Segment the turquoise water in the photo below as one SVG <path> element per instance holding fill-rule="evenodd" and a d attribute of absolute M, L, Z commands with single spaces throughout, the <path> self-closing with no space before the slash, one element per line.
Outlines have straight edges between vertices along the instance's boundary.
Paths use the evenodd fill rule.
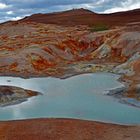
<path fill-rule="evenodd" d="M 140 124 L 140 109 L 134 107 L 119 103 L 116 99 L 106 95 L 104 95 L 108 90 L 124 86 L 116 80 L 120 77 L 114 74 L 106 73 L 97 73 L 95 74 L 84 74 L 76 76 L 66 79 L 48 78 L 36 78 L 26 79 L 11 77 L 0 77 L 0 85 L 10 85 L 41 92 L 43 95 L 36 96 L 31 98 L 26 102 L 19 104 L 0 108 L 0 120 L 15 120 L 19 119 L 40 118 L 44 118 L 48 117 L 53 118 L 75 118 L 88 120 L 92 120 L 108 122 L 116 123 L 131 124 Z"/>

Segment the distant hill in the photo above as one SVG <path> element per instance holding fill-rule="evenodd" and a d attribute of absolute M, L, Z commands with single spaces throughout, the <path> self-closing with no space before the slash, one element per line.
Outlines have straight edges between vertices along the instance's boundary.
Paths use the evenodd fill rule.
<path fill-rule="evenodd" d="M 140 22 L 140 9 L 133 10 L 129 11 L 113 13 L 109 14 L 98 14 L 86 9 L 80 8 L 82 9 L 74 9 L 66 11 L 52 13 L 44 14 L 34 14 L 30 16 L 26 17 L 19 21 L 31 21 L 39 23 L 51 24 L 66 25 L 70 26 L 77 25 L 85 25 L 102 24 L 106 24 L 110 26 L 126 24 L 126 23 L 135 22 Z"/>

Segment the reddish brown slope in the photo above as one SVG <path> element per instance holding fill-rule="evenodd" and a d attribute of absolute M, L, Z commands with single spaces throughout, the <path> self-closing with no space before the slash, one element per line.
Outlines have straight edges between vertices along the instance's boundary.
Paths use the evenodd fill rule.
<path fill-rule="evenodd" d="M 48 14 L 35 14 L 30 16 L 23 19 L 22 21 L 32 21 L 42 23 L 51 24 L 68 25 L 75 25 L 86 24 L 86 25 L 92 22 L 93 22 L 93 17 L 97 18 L 97 14 L 94 13 L 88 10 L 80 9 L 76 10 L 72 10 L 61 12 L 52 13 Z M 86 21 L 85 19 L 86 16 Z"/>
<path fill-rule="evenodd" d="M 139 140 L 140 136 L 140 127 L 138 126 L 125 126 L 108 124 L 89 121 L 74 120 L 64 119 L 37 119 L 33 120 L 18 121 L 4 122 L 0 122 L 0 140 Z"/>
<path fill-rule="evenodd" d="M 139 9 L 130 11 L 114 13 L 112 14 L 98 14 L 88 10 L 84 9 L 74 9 L 76 10 L 71 10 L 62 12 L 58 12 L 49 14 L 35 14 L 31 16 L 25 18 L 20 21 L 31 21 L 48 24 L 52 24 L 67 25 L 90 25 L 103 23 L 111 26 L 114 25 L 120 25 L 125 24 L 131 22 L 139 22 L 140 20 L 140 11 Z"/>

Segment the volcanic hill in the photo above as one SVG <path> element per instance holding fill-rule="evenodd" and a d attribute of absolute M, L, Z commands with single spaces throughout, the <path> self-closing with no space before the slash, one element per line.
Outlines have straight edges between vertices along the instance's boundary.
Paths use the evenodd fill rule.
<path fill-rule="evenodd" d="M 96 24 L 106 24 L 110 26 L 124 25 L 125 24 L 131 22 L 140 22 L 140 9 L 133 10 L 124 12 L 121 12 L 109 14 L 98 14 L 93 12 L 86 9 L 80 8 L 82 9 L 76 9 L 60 12 L 51 13 L 47 14 L 35 14 L 28 17 L 26 17 L 20 21 L 27 21 L 41 23 L 49 24 L 66 25 L 70 26 L 77 25 L 91 25 L 89 26 Z"/>

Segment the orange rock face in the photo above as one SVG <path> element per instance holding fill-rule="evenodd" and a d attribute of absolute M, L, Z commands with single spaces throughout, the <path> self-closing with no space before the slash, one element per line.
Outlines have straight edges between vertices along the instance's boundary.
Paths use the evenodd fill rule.
<path fill-rule="evenodd" d="M 4 24 L 6 25 L 1 25 L 0 29 L 2 32 L 1 37 L 0 52 L 1 64 L 0 62 L 1 68 L 1 74 L 4 70 L 6 74 L 7 73 L 15 74 L 15 71 L 17 71 L 19 75 L 27 72 L 28 71 L 27 75 L 34 75 L 38 74 L 47 75 L 47 69 L 56 69 L 60 67 L 76 63 L 89 61 L 89 63 L 92 61 L 96 62 L 109 63 L 115 63 L 119 64 L 123 63 L 135 53 L 139 48 L 138 44 L 140 40 L 135 37 L 138 33 L 134 30 L 135 26 L 133 28 L 133 32 L 131 27 L 121 27 L 117 29 L 112 29 L 107 31 L 101 32 L 91 32 L 88 27 L 84 26 L 66 27 L 54 25 L 50 25 L 34 23 L 28 23 L 30 22 L 24 23 L 20 22 L 16 24 L 10 23 Z M 131 51 L 132 46 L 133 46 L 137 49 Z M 8 65 L 9 69 L 6 68 Z M 133 44 L 131 46 L 128 44 Z M 15 32 L 11 31 L 14 30 Z"/>

